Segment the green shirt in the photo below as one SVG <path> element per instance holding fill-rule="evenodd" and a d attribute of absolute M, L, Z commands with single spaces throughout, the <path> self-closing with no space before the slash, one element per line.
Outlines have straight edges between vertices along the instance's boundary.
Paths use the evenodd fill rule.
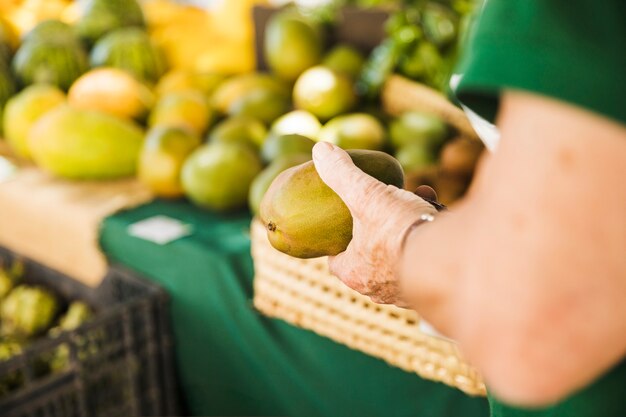
<path fill-rule="evenodd" d="M 500 90 L 507 88 L 526 90 L 577 105 L 626 125 L 626 0 L 487 0 L 482 8 L 457 74 L 454 78 L 456 95 L 461 102 L 483 118 L 493 121 L 497 112 Z M 489 398 L 493 417 L 626 417 L 626 360 L 588 387 L 576 393 L 561 403 L 543 410 L 525 410 L 508 406 L 493 398 Z"/>
<path fill-rule="evenodd" d="M 499 90 L 507 87 L 531 91 L 575 104 L 626 124 L 626 0 L 486 0 L 460 67 L 462 75 L 456 93 L 461 102 L 478 112 L 482 116 L 492 120 L 497 110 Z"/>

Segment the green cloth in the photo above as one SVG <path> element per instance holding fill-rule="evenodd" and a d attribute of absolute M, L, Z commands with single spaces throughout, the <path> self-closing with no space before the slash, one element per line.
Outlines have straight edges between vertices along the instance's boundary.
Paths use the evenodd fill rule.
<path fill-rule="evenodd" d="M 461 102 L 483 117 L 493 121 L 497 112 L 500 90 L 507 88 L 526 90 L 578 105 L 622 123 L 626 123 L 626 106 L 623 101 L 626 96 L 626 0 L 591 1 L 587 0 L 487 0 L 474 27 L 464 57 L 459 65 L 460 81 L 455 91 Z M 541 410 L 525 410 L 508 406 L 493 398 L 489 398 L 493 417 L 558 417 L 562 416 L 593 417 L 626 416 L 626 362 L 623 362 L 595 383 L 557 405 Z"/>
<path fill-rule="evenodd" d="M 310 332 L 261 315 L 252 307 L 253 262 L 250 256 L 249 214 L 221 216 L 194 208 L 183 202 L 157 202 L 117 214 L 105 220 L 101 232 L 101 245 L 112 261 L 123 264 L 162 285 L 171 294 L 171 311 L 180 384 L 190 414 L 206 416 L 340 416 L 488 417 L 489 406 L 486 399 L 469 397 L 445 385 L 424 380 L 415 375 L 390 366 L 383 361 L 353 350 Z M 162 246 L 129 236 L 126 230 L 130 224 L 157 215 L 165 215 L 193 225 L 193 235 Z"/>
<path fill-rule="evenodd" d="M 459 100 L 487 119 L 493 120 L 497 111 L 499 91 L 504 88 L 522 89 L 545 95 L 578 105 L 626 124 L 626 107 L 624 100 L 626 93 L 626 0 L 487 0 L 472 34 L 458 70 L 463 75 L 456 89 Z"/>

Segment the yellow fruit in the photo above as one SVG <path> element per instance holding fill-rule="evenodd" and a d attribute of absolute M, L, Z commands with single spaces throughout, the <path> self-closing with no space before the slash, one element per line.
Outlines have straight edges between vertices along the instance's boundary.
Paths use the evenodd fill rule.
<path fill-rule="evenodd" d="M 131 121 L 119 118 L 102 112 L 78 109 L 62 104 L 41 117 L 29 131 L 28 140 L 34 162 L 42 168 L 57 176 L 73 179 L 111 179 L 134 175 L 137 165 L 137 160 L 144 138 L 143 130 Z"/>
<path fill-rule="evenodd" d="M 314 115 L 309 112 L 301 110 L 295 110 L 284 115 L 277 119 L 272 125 L 270 130 L 273 134 L 278 135 L 297 134 L 305 136 L 312 139 L 316 139 L 322 126 L 318 119 Z"/>
<path fill-rule="evenodd" d="M 227 114 L 232 105 L 254 91 L 259 89 L 274 93 L 283 96 L 288 96 L 288 88 L 284 83 L 267 74 L 255 73 L 251 73 L 233 77 L 223 82 L 215 92 L 212 99 L 213 106 L 223 114 Z"/>
<path fill-rule="evenodd" d="M 28 141 L 28 135 L 30 130 L 41 117 L 51 110 L 65 102 L 65 95 L 61 90 L 54 86 L 39 84 L 35 84 L 25 89 L 21 92 L 10 99 L 6 105 L 4 115 L 4 130 L 7 141 L 17 155 L 27 159 L 31 158 L 31 152 Z"/>
<path fill-rule="evenodd" d="M 224 81 L 225 77 L 223 75 L 210 73 L 197 73 L 192 71 L 177 69 L 169 72 L 162 77 L 155 88 L 155 91 L 158 96 L 162 96 L 171 93 L 191 90 L 200 91 L 205 94 L 207 98 L 211 96 L 220 83 Z"/>
<path fill-rule="evenodd" d="M 201 142 L 199 137 L 182 128 L 174 127 L 157 127 L 152 129 L 147 133 L 145 141 L 139 157 L 138 178 L 151 189 L 156 196 L 167 198 L 173 198 L 183 196 L 183 191 L 180 179 L 180 172 L 184 162 L 190 153 L 199 146 Z"/>
<path fill-rule="evenodd" d="M 261 203 L 260 216 L 267 230 L 269 240 L 273 247 L 282 252 L 298 258 L 309 258 L 336 255 L 344 251 L 351 240 L 353 224 L 350 212 L 339 196 L 324 183 L 319 176 L 312 161 L 282 172 L 273 182 L 265 194 Z M 356 150 L 348 152 L 355 164 L 366 173 L 387 184 L 402 188 L 404 181 L 403 171 L 399 163 L 389 155 L 378 151 Z"/>
<path fill-rule="evenodd" d="M 123 118 L 136 119 L 140 120 L 144 118 L 154 103 L 154 96 L 149 88 L 124 71 L 112 68 L 100 68 L 89 71 L 76 80 L 68 92 L 68 100 L 71 105 L 77 108 L 102 111 Z"/>
<path fill-rule="evenodd" d="M 299 77 L 295 84 L 293 92 L 295 106 L 300 109 L 309 111 L 321 120 L 327 120 L 340 114 L 349 111 L 356 103 L 356 97 L 351 80 L 343 74 L 326 67 L 318 66 L 307 70 Z"/>
<path fill-rule="evenodd" d="M 197 135 L 202 136 L 214 119 L 214 113 L 203 94 L 196 91 L 183 91 L 165 95 L 159 99 L 152 112 L 149 119 L 149 126 L 177 126 L 189 129 Z"/>

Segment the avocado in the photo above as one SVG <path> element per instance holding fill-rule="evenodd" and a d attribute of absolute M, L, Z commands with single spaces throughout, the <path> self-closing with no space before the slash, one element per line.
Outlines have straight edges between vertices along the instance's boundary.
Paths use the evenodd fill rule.
<path fill-rule="evenodd" d="M 274 248 L 291 256 L 302 259 L 337 255 L 346 249 L 352 237 L 352 218 L 348 208 L 338 195 L 321 180 L 312 161 L 283 171 L 273 182 L 263 198 L 260 209 L 260 217 L 266 228 L 269 240 Z M 404 177 L 401 166 L 393 157 L 380 151 L 362 150 L 350 150 L 348 152 L 353 161 L 361 170 L 386 184 L 403 187 Z"/>

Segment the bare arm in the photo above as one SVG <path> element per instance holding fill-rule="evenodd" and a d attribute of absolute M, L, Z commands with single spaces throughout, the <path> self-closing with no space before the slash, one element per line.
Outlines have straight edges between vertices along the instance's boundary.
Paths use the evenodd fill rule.
<path fill-rule="evenodd" d="M 626 127 L 580 109 L 539 96 L 520 92 L 504 93 L 498 123 L 503 138 L 498 150 L 484 163 L 470 195 L 450 212 L 412 231 L 401 259 L 401 235 L 429 206 L 420 198 L 376 181 L 354 166 L 345 152 L 321 143 L 314 148 L 314 161 L 321 178 L 343 198 L 354 217 L 353 240 L 345 252 L 330 260 L 331 270 L 346 284 L 380 302 L 410 305 L 444 333 L 459 341 L 462 349 L 483 374 L 492 392 L 507 402 L 528 405 L 542 405 L 556 401 L 600 375 L 626 353 Z"/>
<path fill-rule="evenodd" d="M 454 212 L 418 229 L 409 238 L 399 272 L 407 300 L 437 327 L 459 341 L 468 358 L 477 365 L 495 394 L 512 403 L 540 405 L 555 401 L 588 383 L 618 361 L 626 352 L 626 129 L 613 122 L 571 106 L 527 93 L 509 92 L 504 95 L 498 121 L 502 139 L 499 149 L 484 165 L 472 193 Z"/>

